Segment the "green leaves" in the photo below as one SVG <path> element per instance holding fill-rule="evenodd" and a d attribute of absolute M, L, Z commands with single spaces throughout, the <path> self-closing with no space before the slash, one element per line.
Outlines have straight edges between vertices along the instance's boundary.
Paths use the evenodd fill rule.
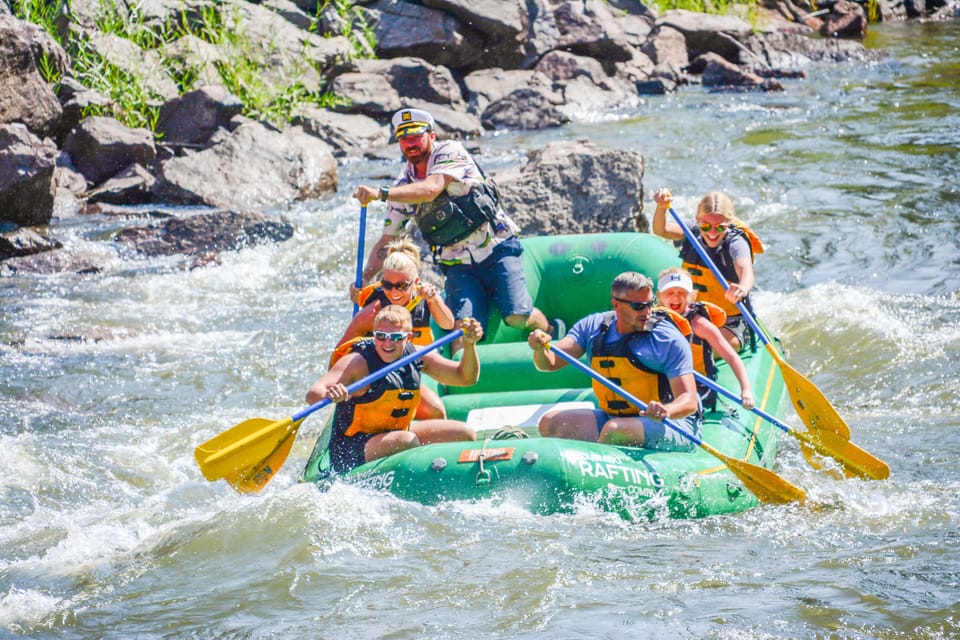
<path fill-rule="evenodd" d="M 164 47 L 188 35 L 217 46 L 224 56 L 213 65 L 227 88 L 244 103 L 244 115 L 280 126 L 288 123 L 297 105 L 312 104 L 322 108 L 345 102 L 332 93 L 308 89 L 299 79 L 308 71 L 322 72 L 312 68 L 311 56 L 305 55 L 276 74 L 271 59 L 271 43 L 254 42 L 243 30 L 239 20 L 223 14 L 219 5 L 211 4 L 181 11 L 176 17 L 161 21 L 144 16 L 138 4 L 119 5 L 113 0 L 99 0 L 96 22 L 98 30 L 129 40 L 143 50 L 156 52 L 161 57 L 165 72 L 176 84 L 181 94 L 193 89 L 203 70 L 177 58 L 164 56 Z M 111 98 L 109 106 L 89 106 L 82 115 L 111 115 L 128 126 L 155 129 L 164 98 L 149 89 L 132 73 L 118 67 L 96 51 L 83 36 L 69 37 L 56 26 L 63 12 L 63 3 L 40 0 L 12 0 L 15 14 L 42 27 L 57 39 L 70 55 L 72 68 L 69 74 L 85 86 Z M 341 34 L 349 39 L 357 57 L 372 57 L 376 41 L 374 30 L 363 9 L 349 0 L 327 0 L 317 9 L 317 15 L 332 3 L 342 20 Z M 46 81 L 55 83 L 61 80 L 53 61 L 44 55 L 39 62 L 39 71 Z M 318 18 L 310 30 L 317 31 Z"/>

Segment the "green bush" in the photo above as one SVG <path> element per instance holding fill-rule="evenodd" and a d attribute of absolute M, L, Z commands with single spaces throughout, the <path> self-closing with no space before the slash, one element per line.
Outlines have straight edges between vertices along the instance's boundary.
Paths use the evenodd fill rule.
<path fill-rule="evenodd" d="M 121 12 L 114 0 L 100 0 L 96 22 L 98 30 L 130 40 L 143 50 L 155 50 L 162 55 L 163 47 L 189 34 L 221 48 L 226 58 L 214 65 L 225 86 L 242 101 L 244 115 L 281 126 L 288 122 L 297 104 L 309 103 L 324 107 L 342 103 L 343 99 L 330 93 L 311 91 L 295 80 L 277 84 L 266 81 L 270 50 L 264 51 L 243 32 L 238 20 L 224 15 L 216 5 L 205 5 L 195 13 L 181 12 L 178 16 L 159 23 L 149 23 L 134 3 Z M 101 55 L 82 37 L 68 37 L 58 26 L 65 3 L 42 0 L 11 0 L 15 16 L 39 25 L 50 33 L 70 55 L 71 64 L 70 75 L 83 85 L 110 97 L 111 105 L 87 107 L 82 115 L 111 115 L 130 127 L 145 127 L 155 130 L 163 97 L 150 91 L 135 77 L 112 64 Z M 354 57 L 370 57 L 376 44 L 372 29 L 361 10 L 346 0 L 325 0 L 336 3 L 338 14 L 346 20 L 343 34 L 354 44 Z M 182 95 L 195 86 L 200 70 L 165 56 L 162 64 Z M 40 58 L 40 73 L 48 82 L 55 83 L 60 80 L 51 61 Z M 301 61 L 283 74 L 287 77 L 298 78 L 311 62 Z M 312 30 L 316 32 L 319 21 L 315 18 Z"/>

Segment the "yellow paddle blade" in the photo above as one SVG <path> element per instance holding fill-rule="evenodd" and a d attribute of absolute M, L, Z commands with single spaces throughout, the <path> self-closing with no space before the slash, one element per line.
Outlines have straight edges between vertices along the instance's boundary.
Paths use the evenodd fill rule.
<path fill-rule="evenodd" d="M 742 460 L 731 458 L 705 443 L 700 443 L 701 448 L 723 461 L 748 489 L 758 497 L 763 503 L 783 504 L 794 502 L 804 503 L 806 498 L 805 491 L 768 469 Z"/>
<path fill-rule="evenodd" d="M 262 418 L 253 418 L 240 423 L 197 447 L 195 451 L 195 458 L 205 478 L 212 481 L 217 480 L 235 472 L 252 467 L 261 463 L 274 453 L 287 437 L 298 429 L 300 423 L 294 423 L 291 418 L 275 421 Z"/>
<path fill-rule="evenodd" d="M 882 480 L 888 478 L 890 474 L 890 468 L 886 463 L 851 442 L 830 431 L 820 431 L 809 433 L 790 431 L 801 443 L 801 449 L 805 457 L 812 466 L 830 473 L 831 469 L 825 468 L 822 456 L 827 456 L 840 463 L 843 469 L 845 476 L 849 478 L 858 477 L 869 479 Z M 834 477 L 842 479 L 839 474 L 833 473 Z"/>
<path fill-rule="evenodd" d="M 290 432 L 273 453 L 264 460 L 253 466 L 233 473 L 226 476 L 226 482 L 239 493 L 247 494 L 259 492 L 272 478 L 279 470 L 285 461 L 295 441 L 295 432 Z"/>
<path fill-rule="evenodd" d="M 811 432 L 820 431 L 830 431 L 842 438 L 849 440 L 850 434 L 849 427 L 815 384 L 797 371 L 785 361 L 771 344 L 767 342 L 766 347 L 780 367 L 781 373 L 795 409 L 798 415 Z"/>

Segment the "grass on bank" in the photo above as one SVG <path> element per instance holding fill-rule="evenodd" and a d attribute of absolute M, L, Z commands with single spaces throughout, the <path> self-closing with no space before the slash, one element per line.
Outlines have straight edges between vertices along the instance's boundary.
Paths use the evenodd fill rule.
<path fill-rule="evenodd" d="M 134 3 L 121 11 L 114 0 L 99 0 L 96 24 L 99 31 L 127 39 L 143 50 L 157 52 L 167 73 L 182 94 L 194 88 L 203 70 L 163 54 L 166 47 L 185 36 L 191 36 L 217 47 L 223 57 L 213 65 L 225 87 L 242 101 L 244 115 L 281 126 L 289 122 L 296 105 L 307 103 L 326 108 L 344 101 L 331 93 L 311 90 L 296 80 L 306 71 L 314 71 L 323 80 L 323 71 L 304 55 L 290 68 L 283 69 L 286 80 L 277 81 L 270 60 L 276 47 L 257 43 L 245 33 L 237 15 L 225 15 L 219 6 L 207 4 L 194 11 L 184 11 L 161 22 L 148 20 Z M 155 130 L 164 98 L 152 91 L 135 75 L 120 68 L 98 52 L 87 38 L 70 33 L 65 13 L 66 1 L 32 0 L 12 0 L 14 14 L 43 28 L 54 37 L 68 53 L 71 67 L 67 74 L 85 86 L 108 97 L 110 105 L 86 107 L 82 115 L 111 115 L 129 127 L 144 127 Z M 350 0 L 325 0 L 318 6 L 310 31 L 320 33 L 322 12 L 332 5 L 340 19 L 340 34 L 323 33 L 324 36 L 345 35 L 352 44 L 354 57 L 372 57 L 376 44 L 373 28 L 360 8 Z M 44 56 L 40 61 L 39 69 L 45 80 L 54 84 L 62 80 L 54 64 Z"/>

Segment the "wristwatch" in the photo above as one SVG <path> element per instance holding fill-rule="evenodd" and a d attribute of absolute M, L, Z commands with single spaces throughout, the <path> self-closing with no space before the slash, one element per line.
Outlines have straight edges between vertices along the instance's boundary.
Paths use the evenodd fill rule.
<path fill-rule="evenodd" d="M 386 186 L 381 186 L 379 189 L 379 200 L 386 202 L 389 196 L 390 187 Z"/>

